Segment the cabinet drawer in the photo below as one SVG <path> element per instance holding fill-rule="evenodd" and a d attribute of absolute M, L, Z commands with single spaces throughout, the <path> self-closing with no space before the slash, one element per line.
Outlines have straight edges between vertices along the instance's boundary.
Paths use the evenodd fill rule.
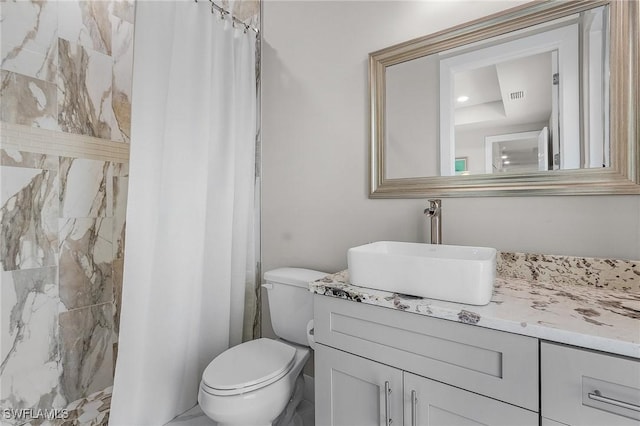
<path fill-rule="evenodd" d="M 542 342 L 541 349 L 542 416 L 570 425 L 640 425 L 640 360 L 636 360 L 552 343 Z"/>
<path fill-rule="evenodd" d="M 318 342 L 364 357 L 471 391 L 483 394 L 534 411 L 539 412 L 538 385 L 538 343 L 537 339 L 429 317 L 315 294 L 314 299 L 315 337 Z"/>

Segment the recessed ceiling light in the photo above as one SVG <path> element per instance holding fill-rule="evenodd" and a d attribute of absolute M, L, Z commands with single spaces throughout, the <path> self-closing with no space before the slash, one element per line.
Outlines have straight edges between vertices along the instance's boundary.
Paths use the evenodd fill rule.
<path fill-rule="evenodd" d="M 462 103 L 467 102 L 469 99 L 469 97 L 465 95 L 464 95 L 457 97 L 457 102 Z"/>
<path fill-rule="evenodd" d="M 503 155 L 502 154 L 501 159 L 507 159 L 508 157 L 508 155 Z"/>
<path fill-rule="evenodd" d="M 504 161 L 503 164 L 506 165 L 510 164 L 510 161 L 506 160 L 508 161 Z"/>

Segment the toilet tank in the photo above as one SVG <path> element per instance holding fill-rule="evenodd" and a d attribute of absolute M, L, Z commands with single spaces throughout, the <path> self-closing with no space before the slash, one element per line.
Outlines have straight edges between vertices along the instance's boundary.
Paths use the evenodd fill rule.
<path fill-rule="evenodd" d="M 273 328 L 276 335 L 285 340 L 302 345 L 307 346 L 306 328 L 307 324 L 313 317 L 313 296 L 309 289 L 308 283 L 324 277 L 327 273 L 301 268 L 280 268 L 264 273 L 265 284 L 262 286 L 267 289 L 270 314 Z"/>

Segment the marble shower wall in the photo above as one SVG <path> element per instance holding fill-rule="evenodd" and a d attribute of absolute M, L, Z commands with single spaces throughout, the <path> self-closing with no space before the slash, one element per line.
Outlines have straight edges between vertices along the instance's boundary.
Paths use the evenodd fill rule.
<path fill-rule="evenodd" d="M 0 163 L 0 266 L 1 279 L 0 342 L 0 409 L 65 409 L 72 414 L 81 399 L 112 386 L 116 350 L 123 260 L 128 177 L 128 147 L 130 128 L 134 1 L 3 1 L 1 5 L 1 54 L 0 119 L 2 126 L 2 145 Z M 40 424 L 41 420 L 24 417 L 5 418 L 3 410 L 3 422 L 10 424 Z"/>
<path fill-rule="evenodd" d="M 114 141 L 130 142 L 131 71 L 133 58 L 134 1 L 46 1 L 4 1 L 0 3 L 2 10 L 2 32 L 1 93 L 3 98 L 0 121 L 91 136 Z"/>
<path fill-rule="evenodd" d="M 65 408 L 67 404 L 113 385 L 113 377 L 123 259 L 127 177 L 125 168 L 113 162 L 29 153 L 2 148 L 2 185 L 0 217 L 2 229 L 2 306 L 0 322 L 2 329 L 0 378 L 2 382 L 0 395 L 2 408 L 35 408 L 40 409 Z"/>
<path fill-rule="evenodd" d="M 220 0 L 215 2 L 232 13 L 234 17 L 255 28 L 260 28 L 260 0 Z"/>

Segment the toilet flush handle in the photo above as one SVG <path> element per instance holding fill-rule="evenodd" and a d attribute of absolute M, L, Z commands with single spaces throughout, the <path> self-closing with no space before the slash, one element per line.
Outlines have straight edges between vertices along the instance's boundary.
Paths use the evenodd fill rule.
<path fill-rule="evenodd" d="M 263 284 L 260 286 L 266 289 L 269 290 L 273 289 L 273 284 L 269 283 L 264 283 L 266 284 Z"/>

